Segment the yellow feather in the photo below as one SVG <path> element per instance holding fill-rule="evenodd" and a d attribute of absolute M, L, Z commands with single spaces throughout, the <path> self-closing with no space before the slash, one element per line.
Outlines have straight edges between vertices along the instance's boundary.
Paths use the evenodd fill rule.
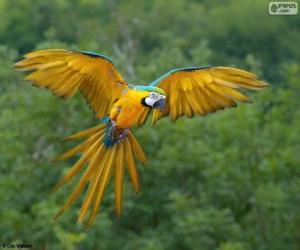
<path fill-rule="evenodd" d="M 80 75 L 74 74 L 74 76 L 73 76 L 68 79 L 62 84 L 56 88 L 55 89 L 54 94 L 56 94 L 58 96 L 70 97 L 71 95 L 75 93 L 75 92 L 79 87 L 82 82 L 84 82 L 85 75 Z M 54 89 L 54 86 L 53 87 Z"/>
<path fill-rule="evenodd" d="M 84 154 L 74 165 L 65 176 L 64 175 L 56 185 L 53 190 L 55 191 L 61 187 L 63 185 L 77 174 L 88 160 L 89 160 L 95 149 L 97 149 L 97 146 L 99 146 L 99 142 L 102 142 L 103 136 L 95 142 Z"/>
<path fill-rule="evenodd" d="M 103 195 L 108 182 L 111 174 L 114 162 L 115 157 L 116 147 L 112 147 L 114 148 L 108 149 L 108 155 L 104 164 L 105 164 L 103 171 L 101 174 L 99 182 L 98 192 L 95 198 L 93 209 L 87 221 L 86 225 L 89 226 L 91 225 L 96 215 L 100 205 L 103 198 Z"/>
<path fill-rule="evenodd" d="M 218 99 L 224 107 L 233 107 L 238 105 L 233 101 L 234 100 L 228 98 L 228 97 L 226 98 L 220 90 L 218 86 L 213 84 L 211 84 L 208 86 L 205 87 L 215 96 L 219 98 Z"/>
<path fill-rule="evenodd" d="M 213 80 L 211 74 L 208 72 L 202 71 L 198 71 L 200 72 L 195 73 L 195 75 L 193 75 L 192 81 L 194 85 L 196 82 L 196 86 L 201 86 L 201 87 L 212 82 Z"/>
<path fill-rule="evenodd" d="M 176 106 L 178 97 L 178 85 L 175 84 L 178 84 L 178 81 L 173 83 L 173 88 L 171 92 L 170 90 L 169 97 L 170 101 L 170 105 L 173 109 L 174 106 Z"/>
<path fill-rule="evenodd" d="M 79 215 L 78 220 L 80 222 L 82 222 L 91 204 L 96 195 L 98 187 L 100 184 L 101 180 L 101 176 L 106 165 L 106 162 L 110 151 L 108 150 L 102 145 L 101 150 L 98 154 L 96 162 L 98 163 L 95 167 L 90 182 L 89 188 L 83 201 L 82 204 Z"/>
<path fill-rule="evenodd" d="M 203 110 L 204 110 L 205 113 L 208 113 L 213 111 L 212 107 L 208 104 L 206 100 L 205 95 L 201 89 L 202 88 L 195 88 L 194 90 L 197 94 L 198 98 L 198 102 Z"/>
<path fill-rule="evenodd" d="M 204 115 L 205 113 L 200 104 L 199 105 L 199 100 L 197 100 L 197 97 L 193 94 L 189 99 L 190 102 L 193 107 L 194 111 L 199 115 Z"/>
<path fill-rule="evenodd" d="M 185 115 L 190 118 L 194 116 L 194 113 L 192 105 L 190 104 L 191 92 L 192 91 L 188 91 L 184 92 L 181 98 L 182 98 L 182 104 L 184 105 L 182 105 L 184 112 Z M 179 115 L 180 117 L 180 113 L 179 111 Z"/>
<path fill-rule="evenodd" d="M 69 70 L 62 74 L 61 76 L 57 81 L 53 82 L 49 85 L 48 86 L 50 89 L 54 91 L 54 94 L 56 94 L 55 91 L 56 90 L 63 85 L 67 85 L 67 84 L 72 82 L 76 80 L 77 77 L 80 77 L 80 75 L 77 75 L 73 70 Z"/>
<path fill-rule="evenodd" d="M 79 223 L 83 223 L 83 221 L 86 215 L 91 204 L 91 202 L 94 198 L 96 194 L 95 190 L 92 189 L 94 188 L 92 187 L 97 186 L 97 175 L 96 170 L 95 168 L 91 174 L 89 182 L 88 189 L 85 196 L 83 201 L 81 207 L 78 217 L 78 221 Z M 98 157 L 98 161 L 99 160 L 99 156 L 96 157 Z M 97 166 L 93 167 L 96 168 Z M 99 166 L 99 161 L 98 163 Z"/>
<path fill-rule="evenodd" d="M 91 135 L 92 135 L 96 132 L 100 132 L 104 130 L 106 126 L 105 124 L 102 124 L 95 126 L 91 128 L 85 130 L 72 135 L 64 138 L 63 140 L 75 140 L 90 136 Z"/>
<path fill-rule="evenodd" d="M 123 144 L 119 144 L 116 158 L 116 162 L 115 181 L 115 200 L 116 212 L 118 216 L 120 216 L 122 207 L 122 202 L 123 188 L 124 168 L 124 146 Z"/>
<path fill-rule="evenodd" d="M 159 113 L 160 111 L 156 109 L 156 110 L 153 111 L 152 120 L 151 124 L 153 127 L 156 123 L 158 119 L 159 115 Z"/>
<path fill-rule="evenodd" d="M 97 145 L 98 147 L 93 155 L 93 157 L 86 170 L 84 174 L 81 178 L 79 182 L 66 202 L 59 212 L 58 211 L 57 215 L 54 217 L 57 218 L 68 208 L 74 203 L 82 191 L 87 182 L 87 181 L 90 177 L 97 159 L 97 155 L 100 151 L 101 149 L 102 148 Z M 93 144 L 96 145 L 97 143 Z"/>
<path fill-rule="evenodd" d="M 128 169 L 131 180 L 132 183 L 135 191 L 137 193 L 140 191 L 139 180 L 137 171 L 135 163 L 131 146 L 129 141 L 127 137 L 125 140 L 126 145 L 125 146 L 126 150 L 125 152 L 127 164 Z"/>
<path fill-rule="evenodd" d="M 189 78 L 185 78 L 180 81 L 181 86 L 184 91 L 190 90 L 192 89 L 192 85 Z"/>
<path fill-rule="evenodd" d="M 256 78 L 256 75 L 252 73 L 251 72 L 236 68 L 228 67 L 215 67 L 210 69 L 213 71 L 220 72 L 222 72 L 233 75 L 240 75 L 244 77 L 251 78 Z"/>
<path fill-rule="evenodd" d="M 100 135 L 101 134 L 95 134 L 82 143 L 73 148 L 62 154 L 52 160 L 53 162 L 65 160 L 71 157 L 77 153 L 85 151 L 85 149 L 95 142 L 95 141 L 99 139 Z"/>
<path fill-rule="evenodd" d="M 63 51 L 63 53 L 67 52 L 67 50 L 61 49 L 47 49 L 45 50 L 39 50 L 27 53 L 26 55 L 25 53 L 25 58 L 30 58 L 40 56 L 54 55 L 58 55 L 58 56 L 62 54 Z"/>
<path fill-rule="evenodd" d="M 145 155 L 143 150 L 133 134 L 132 134 L 131 130 L 128 135 L 128 138 L 137 159 L 143 163 L 144 164 L 148 163 L 147 162 L 147 159 Z"/>
<path fill-rule="evenodd" d="M 138 124 L 138 126 L 144 125 L 151 111 L 151 109 L 149 108 L 144 108 L 144 110 L 142 114 L 139 119 Z"/>
<path fill-rule="evenodd" d="M 217 109 L 224 109 L 225 106 L 226 108 L 227 103 L 223 101 L 222 97 L 219 96 L 219 95 L 212 91 L 211 90 L 211 89 L 207 87 L 209 86 L 206 86 L 202 88 L 203 91 L 209 99 L 211 104 L 212 102 L 216 110 Z"/>
<path fill-rule="evenodd" d="M 237 101 L 246 102 L 251 102 L 251 99 L 245 95 L 244 95 L 241 93 L 231 88 L 221 86 L 219 87 L 222 91 L 222 93 L 229 98 L 231 98 Z"/>

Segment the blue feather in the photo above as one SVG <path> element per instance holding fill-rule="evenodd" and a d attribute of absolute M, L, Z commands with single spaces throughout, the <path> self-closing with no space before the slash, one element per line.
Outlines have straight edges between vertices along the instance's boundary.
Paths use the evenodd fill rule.
<path fill-rule="evenodd" d="M 150 84 L 149 86 L 156 86 L 163 80 L 169 76 L 177 72 L 184 71 L 191 71 L 198 70 L 202 69 L 209 68 L 209 66 L 197 67 L 199 66 L 189 66 L 191 67 L 179 68 L 175 68 L 173 69 L 161 76 L 157 79 L 151 83 Z"/>
<path fill-rule="evenodd" d="M 110 123 L 107 127 L 105 132 L 104 141 L 103 140 L 104 145 L 108 148 L 114 146 L 117 142 L 117 141 L 113 139 L 111 135 L 112 131 L 112 124 Z"/>
<path fill-rule="evenodd" d="M 108 61 L 114 65 L 113 60 L 109 57 L 105 55 L 96 53 L 95 52 L 85 51 L 81 51 L 73 50 L 71 51 L 78 52 L 85 55 L 93 58 L 98 58 L 96 57 L 104 59 Z"/>
<path fill-rule="evenodd" d="M 102 123 L 106 124 L 110 122 L 110 117 L 108 116 L 106 116 L 101 119 L 100 120 Z"/>
<path fill-rule="evenodd" d="M 143 91 L 154 92 L 164 95 L 166 95 L 166 93 L 164 92 L 165 91 L 155 86 L 149 86 L 151 85 L 146 86 L 142 85 L 137 85 L 139 86 L 134 86 L 135 91 L 136 90 Z"/>

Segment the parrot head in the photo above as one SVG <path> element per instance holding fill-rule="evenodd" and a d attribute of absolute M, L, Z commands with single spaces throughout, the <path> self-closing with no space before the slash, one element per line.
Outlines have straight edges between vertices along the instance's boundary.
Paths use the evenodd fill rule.
<path fill-rule="evenodd" d="M 148 96 L 144 98 L 143 102 L 146 106 L 157 109 L 163 109 L 165 107 L 166 101 L 166 96 L 159 93 L 154 92 L 150 92 Z"/>
<path fill-rule="evenodd" d="M 143 91 L 147 91 L 148 93 L 148 95 L 142 99 L 142 104 L 148 107 L 158 109 L 162 109 L 165 107 L 166 103 L 166 95 L 165 91 L 160 88 L 152 86 L 143 86 L 139 85 L 141 86 L 135 86 L 135 89 L 138 90 Z"/>

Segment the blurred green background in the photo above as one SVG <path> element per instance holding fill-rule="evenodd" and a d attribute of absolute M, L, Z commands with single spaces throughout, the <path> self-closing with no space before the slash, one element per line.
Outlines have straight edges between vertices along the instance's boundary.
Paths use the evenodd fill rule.
<path fill-rule="evenodd" d="M 0 225 L 0 246 L 13 242 L 31 243 L 34 249 L 130 249 L 157 250 L 170 249 L 267 250 L 300 249 L 300 48 L 300 16 L 272 16 L 268 14 L 268 1 L 260 0 L 175 0 L 171 1 L 153 0 L 104 1 L 98 0 L 0 0 Z M 150 161 L 146 167 L 139 166 L 142 190 L 139 196 L 135 195 L 127 178 L 123 217 L 117 219 L 114 213 L 113 188 L 107 190 L 104 204 L 91 229 L 87 230 L 76 222 L 80 201 L 56 222 L 53 217 L 70 192 L 76 180 L 52 195 L 51 190 L 60 176 L 76 159 L 57 164 L 49 163 L 53 157 L 71 147 L 73 143 L 60 143 L 60 138 L 100 123 L 93 116 L 82 97 L 78 95 L 66 102 L 54 97 L 49 93 L 32 87 L 21 79 L 22 75 L 15 72 L 11 66 L 25 52 L 42 48 L 63 48 L 87 50 L 103 53 L 111 57 L 126 79 L 133 83 L 148 83 L 172 68 L 196 65 L 212 65 L 235 66 L 255 72 L 271 84 L 271 88 L 259 93 L 250 93 L 254 101 L 252 105 L 241 105 L 235 109 L 223 111 L 203 118 L 181 119 L 174 124 L 167 119 L 160 121 L 157 127 L 151 128 L 149 124 L 135 132 Z"/>

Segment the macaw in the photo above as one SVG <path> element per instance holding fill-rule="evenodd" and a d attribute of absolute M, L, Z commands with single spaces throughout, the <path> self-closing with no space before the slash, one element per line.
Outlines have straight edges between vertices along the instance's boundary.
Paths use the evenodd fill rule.
<path fill-rule="evenodd" d="M 121 215 L 124 171 L 126 166 L 135 192 L 139 192 L 140 188 L 135 159 L 145 164 L 147 160 L 143 150 L 130 129 L 135 126 L 142 126 L 152 111 L 152 125 L 156 124 L 159 119 L 169 116 L 173 121 L 183 116 L 192 117 L 196 115 L 202 116 L 223 109 L 237 106 L 237 102 L 250 102 L 250 98 L 237 90 L 241 89 L 262 90 L 269 85 L 254 74 L 244 70 L 230 67 L 192 67 L 173 69 L 146 86 L 129 84 L 122 77 L 109 57 L 92 52 L 58 49 L 50 49 L 48 50 L 38 50 L 25 54 L 23 60 L 15 64 L 16 70 L 31 71 L 25 78 L 37 87 L 49 89 L 54 95 L 64 98 L 69 98 L 79 91 L 87 100 L 90 107 L 101 121 L 99 125 L 80 132 L 65 138 L 67 140 L 85 139 L 82 143 L 59 156 L 55 160 L 65 160 L 79 153 L 81 157 L 60 180 L 54 188 L 56 190 L 69 181 L 86 166 L 79 182 L 72 193 L 56 216 L 59 216 L 75 202 L 85 187 L 89 185 L 78 216 L 79 222 L 84 222 L 88 226 L 92 224 L 103 198 L 104 192 L 112 175 L 115 179 L 115 206 L 117 215 Z"/>

